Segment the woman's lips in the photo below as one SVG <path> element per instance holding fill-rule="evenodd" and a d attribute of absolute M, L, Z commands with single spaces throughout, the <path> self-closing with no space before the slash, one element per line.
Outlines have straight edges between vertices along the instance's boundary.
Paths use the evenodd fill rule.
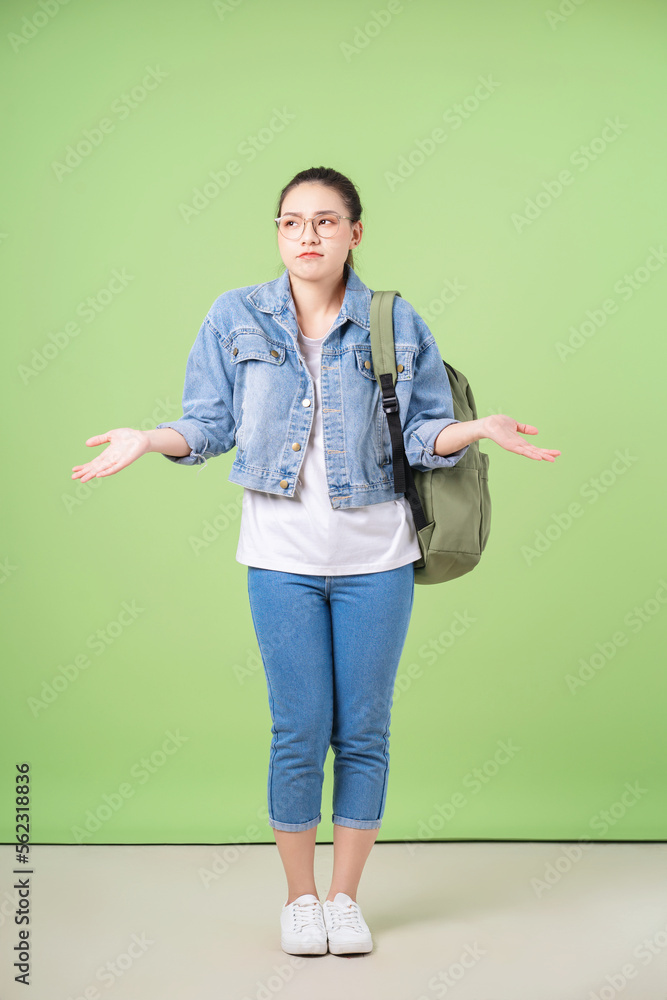
<path fill-rule="evenodd" d="M 310 258 L 321 257 L 322 255 L 318 253 L 304 253 L 306 254 L 301 254 L 300 253 L 299 258 Z"/>

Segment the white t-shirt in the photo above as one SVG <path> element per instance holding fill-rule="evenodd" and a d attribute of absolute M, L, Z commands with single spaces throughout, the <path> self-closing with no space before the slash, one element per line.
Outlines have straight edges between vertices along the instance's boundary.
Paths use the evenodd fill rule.
<path fill-rule="evenodd" d="M 244 487 L 240 532 L 236 560 L 246 565 L 301 574 L 322 575 L 349 575 L 394 569 L 419 559 L 421 554 L 411 509 L 405 497 L 357 508 L 333 509 L 329 501 L 324 460 L 320 386 L 321 347 L 326 335 L 316 340 L 304 336 L 299 327 L 298 344 L 315 384 L 313 421 L 294 497 L 286 497 Z"/>

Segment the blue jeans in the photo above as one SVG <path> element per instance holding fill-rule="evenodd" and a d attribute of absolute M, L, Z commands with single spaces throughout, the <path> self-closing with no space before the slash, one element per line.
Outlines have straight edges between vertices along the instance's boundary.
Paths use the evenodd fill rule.
<path fill-rule="evenodd" d="M 248 567 L 248 589 L 251 612 L 266 676 L 272 724 L 268 785 L 269 824 L 280 831 L 306 830 L 320 823 L 324 764 L 330 744 L 334 754 L 333 823 L 359 829 L 380 828 L 385 805 L 389 764 L 390 717 L 396 673 L 408 630 L 414 595 L 414 567 L 412 562 L 392 570 L 341 576 L 318 576 Z"/>

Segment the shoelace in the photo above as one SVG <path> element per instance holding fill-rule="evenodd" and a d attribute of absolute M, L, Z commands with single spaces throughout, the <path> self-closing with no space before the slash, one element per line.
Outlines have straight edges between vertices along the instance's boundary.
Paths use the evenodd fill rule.
<path fill-rule="evenodd" d="M 360 922 L 358 905 L 351 903 L 346 908 L 329 901 L 332 905 L 327 909 L 332 919 L 332 926 L 334 930 L 344 926 L 349 927 L 356 931 L 360 932 L 363 930 Z"/>
<path fill-rule="evenodd" d="M 299 903 L 295 903 L 292 908 L 293 916 L 293 930 L 300 931 L 308 924 L 316 923 L 319 928 L 323 923 L 320 907 L 321 903 L 312 902 L 307 904 Z"/>

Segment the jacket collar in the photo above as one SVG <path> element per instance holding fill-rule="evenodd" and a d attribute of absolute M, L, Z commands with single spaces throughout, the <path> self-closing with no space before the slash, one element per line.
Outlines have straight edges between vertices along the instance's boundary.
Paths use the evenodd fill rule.
<path fill-rule="evenodd" d="M 370 332 L 370 313 L 371 291 L 361 280 L 352 267 L 346 265 L 347 277 L 345 294 L 336 326 L 341 325 L 348 319 L 353 321 L 365 330 Z M 293 302 L 289 280 L 289 274 L 287 267 L 278 278 L 260 285 L 247 295 L 247 299 L 259 310 L 277 315 L 291 305 L 293 312 Z"/>

